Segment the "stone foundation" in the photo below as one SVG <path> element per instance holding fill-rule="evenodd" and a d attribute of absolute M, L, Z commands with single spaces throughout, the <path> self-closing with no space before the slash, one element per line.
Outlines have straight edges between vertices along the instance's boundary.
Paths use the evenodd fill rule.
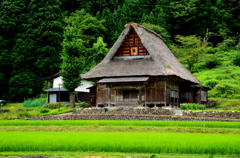
<path fill-rule="evenodd" d="M 173 113 L 173 111 L 169 109 L 153 108 L 140 107 L 130 108 L 119 107 L 117 108 L 86 108 L 74 109 L 73 114 L 125 114 L 139 114 L 156 115 L 172 115 Z"/>
<path fill-rule="evenodd" d="M 152 108 L 137 107 L 135 108 L 128 108 L 130 109 L 124 108 L 91 108 L 79 109 L 75 109 L 72 114 L 66 114 L 49 116 L 39 117 L 27 118 L 24 120 L 153 120 L 162 120 L 185 121 L 219 121 L 236 122 L 240 122 L 240 112 L 228 111 L 193 111 L 187 110 L 183 111 L 183 110 L 170 109 Z"/>
<path fill-rule="evenodd" d="M 214 118 L 218 118 L 233 119 L 239 119 L 240 121 L 240 112 L 232 111 L 196 111 L 184 110 L 183 112 L 183 116 L 194 117 L 201 117 Z"/>
<path fill-rule="evenodd" d="M 216 118 L 212 118 L 192 117 L 177 116 L 165 115 L 133 115 L 129 114 L 125 115 L 121 114 L 90 114 L 92 115 L 86 114 L 73 114 L 69 115 L 60 115 L 39 117 L 27 118 L 23 120 L 145 120 L 154 121 L 158 120 L 173 121 L 215 121 L 234 122 L 240 122 L 240 120 L 238 119 L 232 119 Z"/>

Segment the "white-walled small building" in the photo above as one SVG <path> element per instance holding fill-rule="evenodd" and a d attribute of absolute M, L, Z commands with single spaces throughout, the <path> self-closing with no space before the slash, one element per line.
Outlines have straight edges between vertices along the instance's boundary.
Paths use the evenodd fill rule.
<path fill-rule="evenodd" d="M 48 92 L 48 101 L 49 103 L 62 102 L 69 102 L 69 91 L 63 88 L 62 83 L 63 85 L 63 81 L 61 76 L 59 76 L 53 79 L 53 87 L 45 91 L 46 92 Z M 89 100 L 89 89 L 87 89 L 87 88 L 92 86 L 91 82 L 84 80 L 82 80 L 81 83 L 81 85 L 76 88 L 75 91 L 79 93 L 76 96 L 76 101 L 87 102 L 88 104 Z"/>

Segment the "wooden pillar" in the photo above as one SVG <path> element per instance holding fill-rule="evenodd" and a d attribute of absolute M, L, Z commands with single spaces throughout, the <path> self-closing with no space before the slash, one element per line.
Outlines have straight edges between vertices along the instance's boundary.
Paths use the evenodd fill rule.
<path fill-rule="evenodd" d="M 111 85 L 109 83 L 108 88 L 108 105 L 110 108 L 111 102 Z"/>
<path fill-rule="evenodd" d="M 142 88 L 137 89 L 139 90 L 139 104 L 142 105 Z"/>
<path fill-rule="evenodd" d="M 167 89 L 166 90 L 167 84 L 166 86 L 166 81 L 165 79 L 164 86 L 164 94 L 165 104 L 164 104 L 166 108 L 167 101 L 167 97 L 166 93 Z"/>
<path fill-rule="evenodd" d="M 156 107 L 157 95 L 157 90 L 156 81 L 155 84 L 155 97 L 154 101 L 155 101 L 154 107 Z"/>
<path fill-rule="evenodd" d="M 99 98 L 98 100 L 99 96 L 98 89 L 98 84 L 96 87 L 96 107 L 98 107 L 98 106 Z"/>
<path fill-rule="evenodd" d="M 179 89 L 177 92 L 177 106 L 179 106 L 180 108 L 179 103 Z"/>
<path fill-rule="evenodd" d="M 116 96 L 117 98 L 116 93 L 117 93 L 115 88 L 114 93 L 114 103 L 116 103 Z"/>
<path fill-rule="evenodd" d="M 146 94 L 146 87 L 143 89 L 145 89 L 144 100 L 144 105 L 146 108 L 146 99 L 147 101 Z"/>

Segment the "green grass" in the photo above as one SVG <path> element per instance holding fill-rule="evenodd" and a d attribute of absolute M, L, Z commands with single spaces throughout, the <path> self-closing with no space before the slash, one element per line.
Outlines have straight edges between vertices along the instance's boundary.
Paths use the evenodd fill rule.
<path fill-rule="evenodd" d="M 55 115 L 70 112 L 74 111 L 73 110 L 72 108 L 68 108 L 68 106 L 64 106 L 66 105 L 64 103 L 60 109 L 61 110 L 49 108 L 44 108 L 41 106 L 28 106 L 24 107 L 23 104 L 24 103 L 8 103 L 7 105 L 3 107 L 3 110 L 7 110 L 7 112 L 0 114 L 0 120 L 11 120 L 24 118 L 31 117 L 42 116 Z M 44 109 L 48 109 L 49 112 L 44 112 L 46 113 L 40 112 Z"/>
<path fill-rule="evenodd" d="M 12 107 L 18 108 L 22 108 L 23 107 L 23 103 L 7 103 L 4 107 L 3 105 L 3 109 L 10 109 Z"/>
<path fill-rule="evenodd" d="M 206 106 L 205 105 L 201 105 L 192 103 L 183 103 L 185 104 L 181 104 L 180 107 L 182 110 L 205 110 L 206 108 Z"/>
<path fill-rule="evenodd" d="M 172 153 L 195 154 L 240 154 L 240 138 L 235 135 L 227 134 L 218 134 L 174 133 L 142 133 L 134 132 L 136 133 L 108 132 L 39 132 L 0 132 L 0 140 L 1 138 L 0 150 L 1 152 L 12 151 L 17 151 L 15 152 L 24 151 L 85 151 L 108 152 L 123 152 L 156 153 Z"/>
<path fill-rule="evenodd" d="M 118 121 L 98 120 L 47 120 L 42 121 L 26 120 L 28 121 L 20 120 L 4 120 L 0 121 L 0 126 L 51 126 L 49 125 L 66 126 L 70 125 L 73 126 L 84 126 L 88 125 L 105 126 L 109 125 L 116 126 L 146 126 L 165 127 L 196 127 L 217 128 L 240 128 L 240 122 L 214 122 L 194 121 L 126 121 L 122 120 Z"/>

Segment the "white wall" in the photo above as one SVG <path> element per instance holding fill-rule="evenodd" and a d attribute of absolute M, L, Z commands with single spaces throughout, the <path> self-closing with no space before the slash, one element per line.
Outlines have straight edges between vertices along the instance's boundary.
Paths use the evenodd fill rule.
<path fill-rule="evenodd" d="M 78 87 L 74 90 L 84 92 L 89 92 L 89 89 L 85 89 L 92 86 L 91 82 L 84 80 L 81 81 L 81 86 Z M 60 86 L 58 86 L 60 82 L 61 86 L 59 87 L 62 87 L 62 82 L 63 84 L 62 77 L 60 76 L 56 78 L 53 80 L 53 88 L 57 88 Z"/>

